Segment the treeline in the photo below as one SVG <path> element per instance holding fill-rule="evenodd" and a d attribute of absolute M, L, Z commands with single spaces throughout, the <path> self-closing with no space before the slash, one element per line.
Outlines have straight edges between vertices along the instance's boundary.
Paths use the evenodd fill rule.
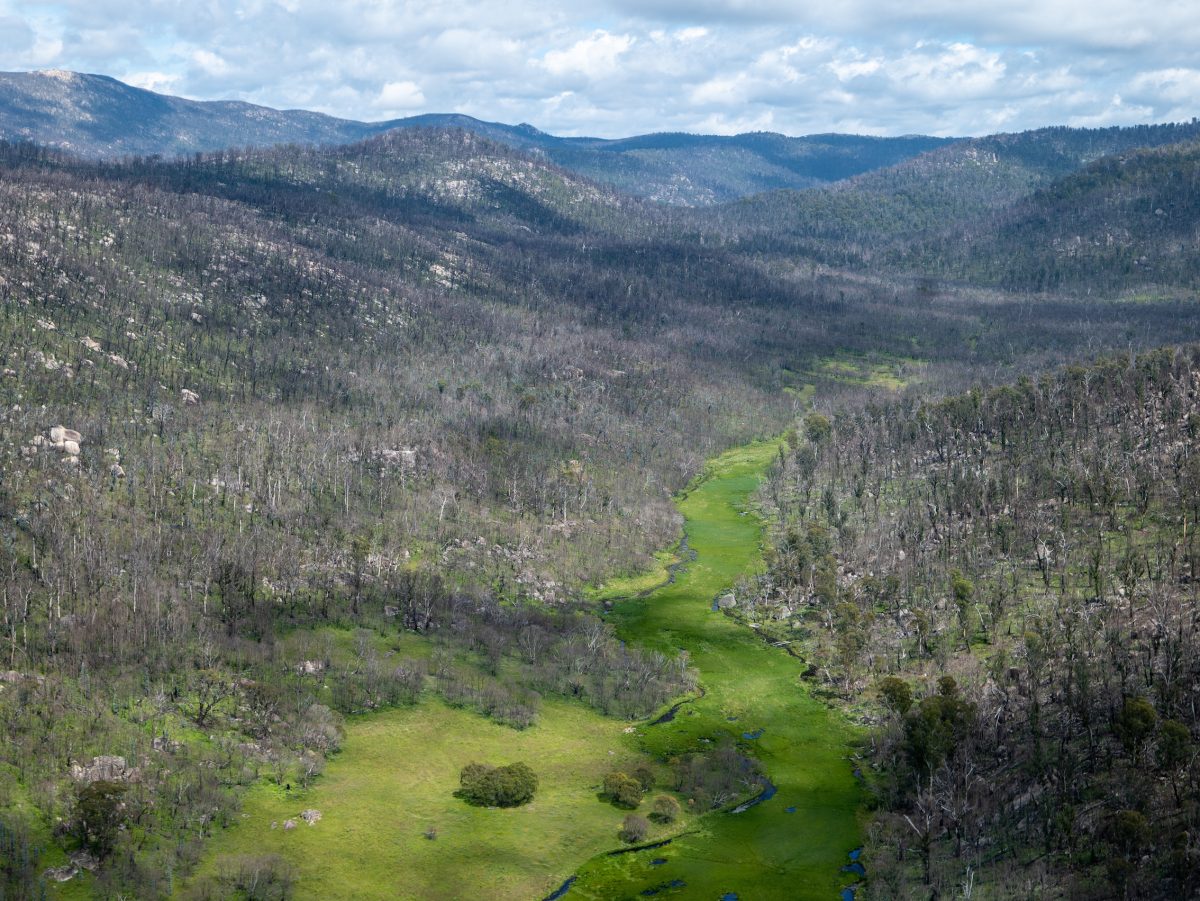
<path fill-rule="evenodd" d="M 1200 509 L 1200 402 L 1197 397 L 1200 351 L 1193 346 L 1109 359 L 944 399 L 870 406 L 832 418 L 810 414 L 763 495 L 779 516 L 768 575 L 745 588 L 741 615 L 759 621 L 767 634 L 803 647 L 814 677 L 838 698 L 873 692 L 879 703 L 870 755 L 878 809 L 868 849 L 871 897 L 928 897 L 952 894 L 971 886 L 998 898 L 1060 889 L 1076 897 L 1186 897 L 1197 891 L 1200 854 L 1195 839 L 1200 807 L 1200 717 L 1195 704 L 1200 644 L 1196 524 Z"/>

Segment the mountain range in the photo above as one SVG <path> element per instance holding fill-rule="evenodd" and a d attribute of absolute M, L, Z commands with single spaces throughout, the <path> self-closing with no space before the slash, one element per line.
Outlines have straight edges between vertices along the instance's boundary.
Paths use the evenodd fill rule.
<path fill-rule="evenodd" d="M 555 137 L 526 124 L 505 125 L 456 114 L 428 114 L 380 122 L 360 122 L 302 110 L 278 110 L 237 101 L 195 101 L 136 88 L 108 76 L 53 70 L 0 73 L 0 137 L 10 140 L 28 140 L 94 158 L 159 155 L 170 157 L 234 147 L 259 147 L 291 143 L 324 145 L 348 143 L 398 128 L 431 127 L 464 129 L 517 149 L 543 155 L 548 160 L 635 195 L 680 205 L 706 205 L 769 190 L 814 187 L 895 163 L 949 143 L 949 139 L 920 136 L 888 138 L 838 134 L 792 137 L 765 132 L 726 136 L 661 133 L 614 140 L 588 137 Z"/>

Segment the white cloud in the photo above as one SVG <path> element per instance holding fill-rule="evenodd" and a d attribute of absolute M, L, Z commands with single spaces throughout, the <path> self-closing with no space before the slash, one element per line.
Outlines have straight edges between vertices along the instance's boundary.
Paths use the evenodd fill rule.
<path fill-rule="evenodd" d="M 1074 115 L 1067 120 L 1067 124 L 1076 127 L 1096 127 L 1112 125 L 1132 125 L 1147 121 L 1154 113 L 1150 107 L 1126 104 L 1120 94 L 1115 94 L 1105 107 L 1088 114 Z"/>
<path fill-rule="evenodd" d="M 192 61 L 206 74 L 218 76 L 228 73 L 229 65 L 221 56 L 206 49 L 198 49 L 191 52 Z"/>
<path fill-rule="evenodd" d="M 1171 68 L 1151 71 L 1140 74 L 1132 82 L 1132 87 L 1139 95 L 1157 97 L 1175 103 L 1196 103 L 1200 98 L 1200 70 L 1188 68 Z"/>
<path fill-rule="evenodd" d="M 407 111 L 421 108 L 425 105 L 426 99 L 421 88 L 415 81 L 391 81 L 384 85 L 373 102 L 373 107 L 387 114 L 391 114 L 398 111 Z"/>
<path fill-rule="evenodd" d="M 590 78 L 598 78 L 611 73 L 617 68 L 620 57 L 634 44 L 635 39 L 629 35 L 616 35 L 603 30 L 597 30 L 585 38 L 577 41 L 571 46 L 563 50 L 548 51 L 543 58 L 542 63 L 546 70 L 557 76 L 580 74 Z"/>
<path fill-rule="evenodd" d="M 882 69 L 884 64 L 880 58 L 865 59 L 861 58 L 835 59 L 826 65 L 840 81 L 844 82 L 874 74 Z"/>
<path fill-rule="evenodd" d="M 122 76 L 121 80 L 136 87 L 161 93 L 170 93 L 176 89 L 181 79 L 180 75 L 156 71 L 149 72 L 134 72 Z"/>
<path fill-rule="evenodd" d="M 1007 67 L 997 52 L 987 51 L 968 43 L 935 44 L 930 42 L 920 42 L 908 52 L 881 67 L 898 92 L 937 101 L 958 100 L 986 95 L 996 92 L 1006 75 Z"/>

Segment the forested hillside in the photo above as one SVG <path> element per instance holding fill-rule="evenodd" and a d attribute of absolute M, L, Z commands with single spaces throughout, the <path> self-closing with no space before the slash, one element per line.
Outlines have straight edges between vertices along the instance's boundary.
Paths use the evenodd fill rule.
<path fill-rule="evenodd" d="M 1013 378 L 1106 349 L 1146 348 L 1198 335 L 1200 308 L 1183 298 L 1149 304 L 935 285 L 891 271 L 848 270 L 731 232 L 730 224 L 627 197 L 538 157 L 461 130 L 412 128 L 340 147 L 224 151 L 177 160 L 90 161 L 27 144 L 0 145 L 0 561 L 4 574 L 0 628 L 0 868 L 4 897 L 38 898 L 57 877 L 100 897 L 165 897 L 181 889 L 213 831 L 234 821 L 245 789 L 266 782 L 282 793 L 312 783 L 340 741 L 342 717 L 437 697 L 518 730 L 537 722 L 545 699 L 565 699 L 610 716 L 641 719 L 697 687 L 688 658 L 626 646 L 582 597 L 589 582 L 645 569 L 679 537 L 680 519 L 670 501 L 718 451 L 788 429 L 814 393 L 827 408 L 902 388 L 936 397 L 981 377 Z M 886 499 L 877 453 L 903 439 L 888 477 L 920 486 L 922 454 L 967 474 L 953 443 L 983 427 L 930 401 L 921 420 L 912 406 L 869 412 L 894 431 L 870 437 L 868 412 L 825 428 L 812 416 L 775 486 L 782 529 L 800 520 L 815 563 L 898 539 L 911 562 L 936 534 L 957 537 L 962 524 L 939 495 L 929 526 L 920 505 L 905 505 L 902 537 L 883 539 L 871 518 Z M 1066 421 L 1060 396 L 1098 404 L 1100 376 L 1083 376 L 1086 387 L 1010 402 L 1040 432 L 1004 425 L 999 459 L 1047 439 L 1095 442 L 1111 432 L 1114 406 Z M 1114 533 L 1148 474 L 1118 467 L 1108 449 L 1110 507 L 1056 495 L 1045 515 L 1065 536 L 1078 520 Z M 1145 501 L 1147 569 L 1171 574 L 1172 502 L 1151 478 Z M 1178 356 L 1126 390 L 1153 415 L 1188 403 Z M 887 654 L 851 643 L 851 656 L 813 657 L 841 690 L 875 683 Z M 1151 442 L 1137 465 L 1173 466 L 1175 419 L 1120 439 Z M 1012 512 L 1045 486 L 1039 471 L 1015 475 L 1008 503 L 1011 539 L 1034 527 Z M 882 756 L 886 803 L 906 811 L 916 778 Z M 956 564 L 984 597 L 998 577 L 976 550 Z M 844 635 L 842 595 L 798 636 Z M 754 771 L 740 751 L 688 748 L 697 786 L 710 777 L 708 751 Z M 969 648 L 1025 608 L 1009 597 L 998 620 L 965 620 Z M 1143 810 L 1164 792 L 1158 783 L 1095 815 Z M 1160 717 L 1196 725 L 1151 685 L 1143 692 Z M 917 660 L 957 660 L 955 645 L 928 635 Z M 1080 557 L 1053 551 L 1069 596 Z M 1108 687 L 1089 696 L 1091 724 L 1115 702 Z M 764 598 L 788 590 L 782 549 Z M 1130 886 L 1157 872 L 1128 852 Z M 899 673 L 915 658 L 900 641 Z M 1116 774 L 1128 759 L 1110 742 Z M 1131 591 L 1159 584 L 1139 574 Z"/>
<path fill-rule="evenodd" d="M 768 574 L 743 588 L 738 613 L 809 660 L 811 677 L 874 724 L 867 756 L 878 813 L 865 856 L 870 898 L 951 897 L 976 885 L 991 896 L 1189 898 L 1199 889 L 1200 755 L 1196 700 L 1200 635 L 1196 564 L 1200 460 L 1194 451 L 1200 416 L 1197 398 L 1198 351 L 1192 346 L 1112 359 L 934 401 L 913 398 L 826 416 L 810 413 L 763 495 L 778 517 Z"/>
<path fill-rule="evenodd" d="M 1103 158 L 1075 174 L 1056 181 L 954 239 L 934 243 L 925 254 L 930 270 L 1014 289 L 1040 291 L 1109 292 L 1135 286 L 1194 289 L 1197 282 L 1197 244 L 1200 227 L 1200 147 L 1191 142 L 1151 150 L 1135 151 Z"/>
<path fill-rule="evenodd" d="M 1188 124 L 1098 129 L 1050 128 L 1016 134 L 1002 134 L 963 141 L 820 190 L 772 193 L 726 205 L 709 217 L 738 238 L 739 245 L 767 252 L 800 253 L 834 264 L 877 268 L 884 266 L 910 272 L 940 268 L 936 255 L 926 253 L 927 246 L 944 238 L 951 240 L 989 233 L 1001 213 L 1043 188 L 1099 160 L 1146 148 L 1186 142 L 1200 136 L 1200 124 Z M 1014 227 L 1013 241 L 1020 244 L 1026 236 Z"/>

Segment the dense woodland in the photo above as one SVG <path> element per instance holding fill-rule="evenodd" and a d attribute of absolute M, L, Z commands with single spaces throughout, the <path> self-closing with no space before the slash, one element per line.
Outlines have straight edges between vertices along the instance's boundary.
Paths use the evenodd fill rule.
<path fill-rule="evenodd" d="M 40 897 L 47 862 L 90 867 L 100 896 L 166 897 L 194 864 L 207 834 L 235 816 L 239 791 L 257 779 L 310 782 L 339 743 L 340 717 L 437 695 L 519 729 L 536 720 L 541 696 L 570 696 L 616 717 L 643 718 L 696 684 L 684 660 L 633 651 L 618 643 L 581 591 L 605 576 L 642 569 L 680 534 L 671 498 L 716 451 L 793 426 L 814 386 L 823 416 L 808 415 L 764 497 L 778 524 L 773 568 L 738 615 L 763 615 L 803 646 L 839 700 L 875 695 L 889 674 L 906 680 L 913 705 L 881 720 L 873 754 L 881 815 L 870 853 L 880 892 L 988 878 L 1043 849 L 1038 880 L 1119 878 L 1133 896 L 1152 885 L 1183 886 L 1195 865 L 1191 573 L 1192 351 L 1169 352 L 1041 377 L 1056 364 L 1195 338 L 1200 310 L 1180 292 L 1142 305 L 1069 290 L 1070 271 L 1013 294 L 992 270 L 923 268 L 923 247 L 874 267 L 861 251 L 827 251 L 878 234 L 857 220 L 872 197 L 829 212 L 816 246 L 793 240 L 801 225 L 747 228 L 737 208 L 685 214 L 628 198 L 554 165 L 463 131 L 414 129 L 343 147 L 227 151 L 180 160 L 85 161 L 23 143 L 0 146 L 0 633 L 0 897 Z M 1184 128 L 1057 136 L 1069 148 L 1004 195 L 962 213 L 1035 203 L 1122 172 L 1104 161 L 1071 176 L 1092 155 L 1190 136 Z M 1143 186 L 1191 163 L 1187 149 L 1138 156 Z M 870 190 L 900 194 L 926 170 L 905 163 Z M 847 374 L 890 371 L 907 399 L 879 405 L 879 381 Z M 1008 779 L 1025 800 L 1013 809 L 980 797 L 981 774 L 1000 796 Z M 928 223 L 945 221 L 936 199 L 964 193 L 944 182 L 923 203 Z M 1191 283 L 1185 247 L 1166 271 L 1174 290 Z M 979 380 L 1017 385 L 936 401 Z M 883 229 L 908 233 L 917 221 L 897 214 Z"/>
<path fill-rule="evenodd" d="M 871 898 L 957 896 L 972 886 L 1010 885 L 1022 897 L 1059 885 L 1072 897 L 1191 897 L 1199 870 L 1200 764 L 1198 552 L 1195 529 L 1200 506 L 1200 460 L 1194 451 L 1200 420 L 1200 350 L 1192 346 L 1118 357 L 930 402 L 916 398 L 860 408 L 831 418 L 810 413 L 763 495 L 777 515 L 769 573 L 745 589 L 744 615 L 802 651 L 816 680 L 875 723 L 868 752 L 878 812 L 868 848 Z"/>

